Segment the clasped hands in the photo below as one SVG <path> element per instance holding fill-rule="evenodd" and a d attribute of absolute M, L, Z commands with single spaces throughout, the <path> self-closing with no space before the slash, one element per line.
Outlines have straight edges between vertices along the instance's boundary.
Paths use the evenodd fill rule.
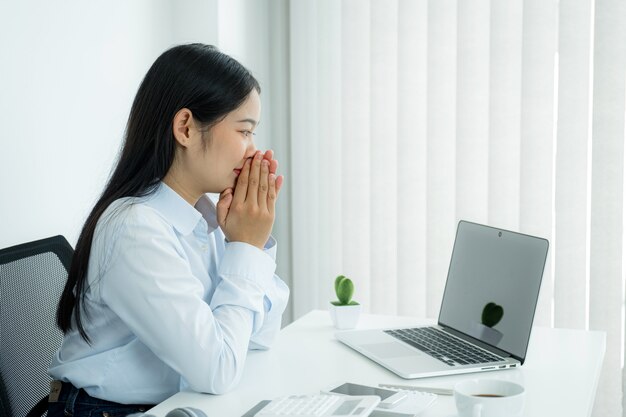
<path fill-rule="evenodd" d="M 245 242 L 262 249 L 270 236 L 275 216 L 275 204 L 283 182 L 283 176 L 276 176 L 276 171 L 279 163 L 273 158 L 273 152 L 269 150 L 264 154 L 259 151 L 251 158 L 247 159 L 237 179 L 235 187 L 226 189 L 221 193 L 217 206 L 217 220 L 228 241 L 235 242 Z"/>

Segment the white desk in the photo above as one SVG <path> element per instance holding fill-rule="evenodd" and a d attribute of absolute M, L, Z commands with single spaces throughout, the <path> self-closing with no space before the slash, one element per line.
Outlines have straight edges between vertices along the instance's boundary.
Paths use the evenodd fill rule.
<path fill-rule="evenodd" d="M 179 393 L 147 412 L 158 417 L 164 416 L 174 407 L 191 406 L 204 410 L 208 416 L 239 417 L 260 401 L 290 394 L 316 394 L 322 388 L 350 381 L 374 386 L 380 383 L 433 386 L 451 388 L 460 380 L 475 378 L 495 378 L 515 381 L 525 386 L 527 391 L 525 416 L 590 416 L 605 350 L 605 333 L 597 332 L 536 327 L 532 333 L 526 363 L 519 369 L 412 380 L 404 380 L 334 339 L 334 330 L 327 311 L 312 311 L 282 330 L 270 351 L 250 352 L 241 382 L 235 390 L 221 396 L 184 392 Z M 412 318 L 371 315 L 362 315 L 358 328 L 381 328 L 389 326 L 409 326 L 429 323 Z M 440 395 L 435 404 L 421 415 L 425 417 L 450 417 L 457 416 L 453 397 Z"/>

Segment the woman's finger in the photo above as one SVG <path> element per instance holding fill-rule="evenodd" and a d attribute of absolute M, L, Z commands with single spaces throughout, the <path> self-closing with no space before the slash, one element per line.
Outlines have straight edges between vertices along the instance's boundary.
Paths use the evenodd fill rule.
<path fill-rule="evenodd" d="M 284 177 L 285 176 L 281 175 L 276 178 L 276 196 L 278 197 L 284 181 Z"/>
<path fill-rule="evenodd" d="M 269 174 L 268 183 L 269 181 L 269 186 L 267 198 L 267 208 L 270 214 L 274 215 L 275 211 L 275 204 L 277 196 L 276 183 L 276 178 L 275 174 Z"/>
<path fill-rule="evenodd" d="M 278 161 L 273 159 L 274 154 L 272 150 L 267 150 L 264 155 L 264 159 L 270 161 L 269 172 L 275 174 L 277 171 L 278 165 Z"/>
<path fill-rule="evenodd" d="M 233 199 L 233 191 L 230 187 L 220 194 L 219 200 L 216 206 L 218 224 L 221 226 L 225 225 L 229 209 Z"/>
<path fill-rule="evenodd" d="M 237 180 L 237 184 L 235 188 L 233 203 L 239 204 L 244 202 L 247 196 L 248 181 L 251 163 L 251 159 L 247 159 L 239 175 Z"/>
<path fill-rule="evenodd" d="M 269 169 L 270 173 L 275 174 L 276 174 L 278 167 L 278 161 L 273 159 L 273 160 L 270 161 L 270 164 Z"/>
<path fill-rule="evenodd" d="M 255 154 L 255 155 L 252 161 L 249 178 L 248 179 L 248 186 L 247 195 L 245 200 L 248 201 L 258 204 L 258 192 L 260 180 L 261 162 L 264 156 L 259 152 Z"/>
<path fill-rule="evenodd" d="M 269 183 L 268 179 L 269 173 L 269 168 L 270 162 L 264 158 L 261 163 L 260 179 L 258 195 L 258 202 L 260 209 L 264 212 L 268 210 L 267 202 L 267 198 L 269 187 Z"/>

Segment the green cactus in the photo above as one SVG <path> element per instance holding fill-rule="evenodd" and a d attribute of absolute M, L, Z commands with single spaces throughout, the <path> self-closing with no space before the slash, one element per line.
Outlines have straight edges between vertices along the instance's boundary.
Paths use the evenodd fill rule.
<path fill-rule="evenodd" d="M 497 324 L 502 319 L 503 315 L 503 307 L 493 302 L 489 302 L 484 308 L 482 314 L 481 320 L 483 325 L 491 328 Z"/>
<path fill-rule="evenodd" d="M 354 285 L 352 281 L 348 278 L 340 274 L 335 280 L 334 286 L 338 301 L 332 301 L 332 305 L 338 306 L 359 305 L 356 301 L 351 300 L 352 296 L 354 292 Z"/>

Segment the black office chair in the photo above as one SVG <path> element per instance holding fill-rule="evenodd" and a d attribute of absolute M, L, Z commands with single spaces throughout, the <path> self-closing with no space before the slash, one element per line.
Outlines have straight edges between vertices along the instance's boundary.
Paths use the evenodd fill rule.
<path fill-rule="evenodd" d="M 46 373 L 54 352 L 60 347 L 63 335 L 56 325 L 56 312 L 57 304 L 66 281 L 73 253 L 73 249 L 62 235 L 19 245 L 0 250 L 0 409 L 1 417 L 20 417 L 45 414 L 47 407 L 45 401 L 37 402 L 47 395 L 51 378 Z"/>

